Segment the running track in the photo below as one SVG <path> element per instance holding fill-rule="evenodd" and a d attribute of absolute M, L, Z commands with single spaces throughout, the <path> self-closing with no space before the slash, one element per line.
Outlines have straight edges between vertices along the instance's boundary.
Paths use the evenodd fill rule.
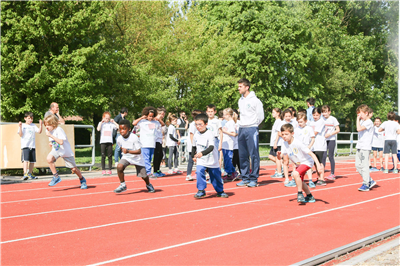
<path fill-rule="evenodd" d="M 225 183 L 225 191 L 230 195 L 228 199 L 217 198 L 210 184 L 207 189 L 207 197 L 199 200 L 192 197 L 196 191 L 196 183 L 184 181 L 184 175 L 168 176 L 151 181 L 157 192 L 153 194 L 148 193 L 142 180 L 134 176 L 126 176 L 128 190 L 120 195 L 112 192 L 118 185 L 118 178 L 114 176 L 88 179 L 89 190 L 79 190 L 78 180 L 64 180 L 55 187 L 49 188 L 46 182 L 37 182 L 5 185 L 1 185 L 1 265 L 101 265 L 105 264 L 126 265 L 289 265 L 391 228 L 400 225 L 400 176 L 395 174 L 370 173 L 377 184 L 370 192 L 358 192 L 362 180 L 351 161 L 340 161 L 336 163 L 338 180 L 312 190 L 317 202 L 299 206 L 296 200 L 296 188 L 284 188 L 281 179 L 271 179 L 275 166 L 262 166 L 259 188 L 239 188 L 233 183 Z"/>

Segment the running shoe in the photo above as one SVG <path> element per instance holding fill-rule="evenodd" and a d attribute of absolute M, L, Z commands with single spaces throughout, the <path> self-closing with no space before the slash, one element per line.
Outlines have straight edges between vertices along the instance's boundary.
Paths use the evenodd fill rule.
<path fill-rule="evenodd" d="M 102 170 L 102 174 L 103 176 L 107 174 L 106 171 L 107 170 Z"/>
<path fill-rule="evenodd" d="M 369 191 L 370 189 L 367 185 L 363 184 L 360 188 L 357 189 L 360 191 Z"/>
<path fill-rule="evenodd" d="M 163 177 L 166 175 L 159 170 L 157 171 L 158 177 Z"/>
<path fill-rule="evenodd" d="M 382 173 L 384 170 L 384 168 L 382 167 L 379 169 Z"/>
<path fill-rule="evenodd" d="M 217 197 L 228 198 L 229 196 L 224 192 L 219 192 L 221 193 L 217 193 Z"/>
<path fill-rule="evenodd" d="M 238 179 L 239 179 L 239 174 L 236 172 L 232 173 L 232 177 L 231 175 L 232 181 L 231 179 L 232 182 Z"/>
<path fill-rule="evenodd" d="M 293 180 L 289 181 L 286 185 L 285 183 L 285 187 L 296 187 L 296 183 L 295 180 L 291 179 Z"/>
<path fill-rule="evenodd" d="M 176 174 L 182 174 L 183 172 L 178 169 L 175 169 L 174 172 Z"/>
<path fill-rule="evenodd" d="M 384 174 L 388 174 L 389 172 L 388 168 L 387 170 L 386 168 L 383 172 Z"/>
<path fill-rule="evenodd" d="M 310 203 L 315 203 L 315 199 L 311 194 L 311 197 L 307 196 L 305 198 L 305 202 Z"/>
<path fill-rule="evenodd" d="M 247 181 L 242 180 L 242 181 L 236 184 L 236 186 L 243 187 L 248 186 L 246 185 L 250 183 L 251 182 Z"/>
<path fill-rule="evenodd" d="M 169 170 L 167 173 L 171 175 L 175 173 L 174 172 L 173 170 Z"/>
<path fill-rule="evenodd" d="M 186 181 L 193 181 L 193 179 L 191 175 L 187 175 L 186 177 Z"/>
<path fill-rule="evenodd" d="M 281 173 L 275 173 L 275 174 L 270 177 L 272 178 L 283 178 L 283 174 Z"/>
<path fill-rule="evenodd" d="M 107 170 L 106 173 L 108 175 L 112 175 L 112 171 L 111 170 Z"/>
<path fill-rule="evenodd" d="M 228 181 L 229 176 L 223 176 L 222 178 L 221 176 L 223 183 L 227 183 L 229 180 Z"/>
<path fill-rule="evenodd" d="M 370 172 L 375 172 L 379 171 L 377 168 L 373 167 L 371 169 L 370 167 Z"/>
<path fill-rule="evenodd" d="M 120 184 L 118 188 L 113 191 L 116 193 L 120 193 L 127 190 L 127 189 L 126 185 L 124 185 Z"/>
<path fill-rule="evenodd" d="M 22 180 L 28 180 L 29 178 L 28 171 L 27 174 L 26 172 L 22 178 Z"/>
<path fill-rule="evenodd" d="M 80 188 L 83 189 L 87 189 L 87 187 L 88 189 L 86 180 L 83 176 L 83 179 L 80 180 L 81 186 Z"/>
<path fill-rule="evenodd" d="M 226 171 L 222 169 L 221 172 L 221 176 L 223 177 L 229 175 L 225 172 Z"/>
<path fill-rule="evenodd" d="M 252 188 L 258 187 L 260 185 L 255 181 L 250 181 L 247 185 L 247 187 Z"/>
<path fill-rule="evenodd" d="M 314 182 L 310 180 L 309 183 L 309 187 L 311 188 L 315 188 L 316 186 Z"/>
<path fill-rule="evenodd" d="M 327 177 L 325 178 L 332 181 L 336 179 L 335 177 L 337 177 L 333 174 L 332 174 Z"/>
<path fill-rule="evenodd" d="M 301 203 L 305 203 L 306 202 L 305 198 L 303 194 L 298 194 L 297 197 L 297 202 Z"/>
<path fill-rule="evenodd" d="M 153 173 L 151 173 L 147 176 L 151 179 L 155 179 L 153 180 L 157 179 L 157 175 L 156 177 Z"/>
<path fill-rule="evenodd" d="M 206 194 L 204 190 L 200 190 L 193 196 L 196 198 L 202 198 L 206 196 Z"/>
<path fill-rule="evenodd" d="M 376 185 L 377 184 L 374 180 L 370 179 L 372 180 L 369 182 L 369 189 L 370 189 Z"/>
<path fill-rule="evenodd" d="M 30 178 L 31 179 L 38 179 L 38 177 L 37 177 L 31 173 L 28 173 L 28 175 Z"/>
<path fill-rule="evenodd" d="M 146 185 L 146 187 L 149 193 L 154 193 L 155 191 L 155 190 L 152 184 L 148 184 L 150 185 Z"/>
<path fill-rule="evenodd" d="M 50 186 L 54 186 L 60 182 L 61 182 L 61 179 L 58 175 L 57 177 L 53 176 L 53 177 L 49 184 L 47 185 Z"/>
<path fill-rule="evenodd" d="M 318 180 L 316 184 L 316 186 L 326 186 L 327 185 L 325 181 L 323 180 Z"/>
<path fill-rule="evenodd" d="M 398 172 L 398 169 L 394 169 L 393 172 L 395 174 L 399 173 Z"/>

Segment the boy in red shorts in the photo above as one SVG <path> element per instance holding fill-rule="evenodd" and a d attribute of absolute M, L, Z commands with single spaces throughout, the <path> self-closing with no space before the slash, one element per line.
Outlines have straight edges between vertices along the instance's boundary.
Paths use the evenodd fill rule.
<path fill-rule="evenodd" d="M 296 166 L 296 169 L 292 172 L 292 176 L 295 180 L 298 191 L 297 200 L 300 203 L 315 202 L 315 200 L 306 184 L 303 180 L 306 173 L 313 165 L 315 163 L 317 170 L 320 174 L 323 170 L 322 164 L 320 164 L 317 158 L 313 152 L 299 140 L 294 139 L 294 127 L 290 124 L 286 124 L 281 127 L 281 132 L 284 142 L 281 147 L 281 151 L 277 153 L 277 157 L 280 161 L 281 155 L 289 155 L 284 157 L 284 160 L 288 160 L 289 157 Z M 303 194 L 303 189 L 306 194 L 305 198 Z"/>

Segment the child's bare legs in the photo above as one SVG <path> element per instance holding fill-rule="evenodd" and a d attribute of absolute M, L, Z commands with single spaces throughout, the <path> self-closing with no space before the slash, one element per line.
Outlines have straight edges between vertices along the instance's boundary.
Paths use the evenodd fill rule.
<path fill-rule="evenodd" d="M 53 175 L 56 175 L 57 173 L 56 167 L 55 166 L 55 162 L 56 160 L 53 155 L 49 154 L 47 157 L 47 161 L 49 165 L 49 167 Z"/>
<path fill-rule="evenodd" d="M 378 151 L 374 150 L 373 153 L 373 167 L 376 168 L 377 167 L 376 162 L 377 164 L 377 157 Z"/>
<path fill-rule="evenodd" d="M 125 166 L 122 164 L 118 164 L 117 167 L 117 172 L 120 182 L 120 183 L 124 183 L 125 181 L 124 176 L 124 172 Z"/>
<path fill-rule="evenodd" d="M 379 155 L 380 165 L 381 169 L 383 166 L 383 151 L 379 151 Z"/>
<path fill-rule="evenodd" d="M 28 170 L 30 162 L 28 161 L 24 161 L 23 164 L 23 173 L 26 174 Z"/>
<path fill-rule="evenodd" d="M 389 169 L 388 168 L 389 154 L 384 154 L 385 160 L 385 169 Z"/>
<path fill-rule="evenodd" d="M 307 172 L 308 180 L 311 181 L 312 181 L 312 169 L 309 169 Z"/>
<path fill-rule="evenodd" d="M 80 178 L 78 179 L 83 179 L 83 177 L 80 170 L 76 167 L 72 168 L 71 169 L 72 173 L 74 173 Z"/>
<path fill-rule="evenodd" d="M 34 166 L 34 163 L 29 163 L 29 173 L 32 174 Z"/>
<path fill-rule="evenodd" d="M 285 154 L 284 157 L 283 167 L 285 179 L 284 184 L 285 182 L 285 184 L 289 182 L 288 171 L 289 173 L 289 159 L 288 155 Z"/>
<path fill-rule="evenodd" d="M 300 175 L 295 169 L 292 173 L 292 177 L 293 177 L 296 183 L 298 192 L 300 192 L 304 191 L 306 194 L 307 195 L 311 194 L 311 193 L 306 183 L 301 180 Z"/>

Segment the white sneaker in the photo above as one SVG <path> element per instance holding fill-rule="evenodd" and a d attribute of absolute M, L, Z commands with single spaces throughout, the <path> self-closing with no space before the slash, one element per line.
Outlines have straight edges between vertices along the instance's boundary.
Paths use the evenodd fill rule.
<path fill-rule="evenodd" d="M 188 175 L 186 178 L 186 181 L 193 181 L 193 180 L 192 176 Z"/>
<path fill-rule="evenodd" d="M 173 171 L 177 174 L 182 174 L 182 171 L 178 170 L 180 169 L 176 169 Z"/>
<path fill-rule="evenodd" d="M 166 173 L 171 174 L 175 173 L 172 171 L 174 170 L 170 170 Z"/>

